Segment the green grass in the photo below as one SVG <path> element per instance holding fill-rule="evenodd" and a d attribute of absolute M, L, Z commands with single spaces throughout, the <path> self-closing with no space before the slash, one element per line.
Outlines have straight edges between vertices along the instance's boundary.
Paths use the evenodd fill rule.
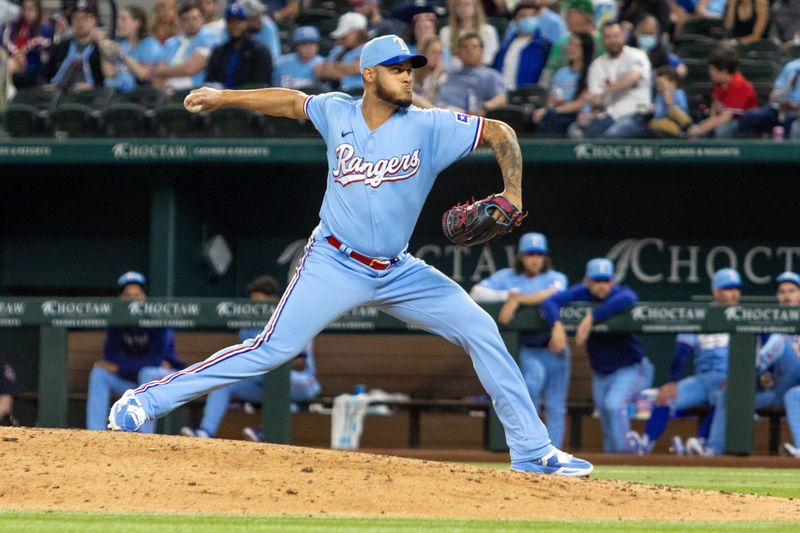
<path fill-rule="evenodd" d="M 718 467 L 622 466 L 596 466 L 592 477 L 596 479 L 613 479 L 651 484 L 661 484 L 692 488 L 794 498 L 800 498 L 800 469 L 730 468 Z M 509 468 L 507 464 L 492 463 L 475 465 L 503 469 Z"/>
<path fill-rule="evenodd" d="M 585 531 L 590 528 L 594 531 L 628 531 L 640 533 L 644 531 L 696 531 L 700 532 L 719 531 L 797 531 L 797 525 L 759 522 L 742 522 L 720 523 L 715 522 L 597 521 L 526 521 L 399 519 L 278 517 L 246 517 L 211 515 L 185 516 L 150 514 L 119 514 L 48 512 L 0 512 L 0 531 L 7 533 L 73 532 L 134 533 L 162 531 L 167 530 L 171 533 L 196 532 L 244 533 L 257 532 L 338 532 L 345 533 L 388 532 L 392 533 L 431 532 L 500 532 Z"/>
<path fill-rule="evenodd" d="M 25 511 L 0 511 L 0 533 L 76 532 L 131 533 L 166 531 L 170 533 L 195 532 L 233 533 L 238 532 L 380 532 L 395 533 L 418 532 L 512 532 L 587 531 L 670 531 L 749 531 L 798 531 L 798 523 L 762 522 L 702 522 L 554 520 L 520 521 L 320 517 L 269 517 L 265 516 L 129 514 Z M 624 467 L 598 466 L 593 477 L 599 479 L 616 479 L 643 483 L 672 485 L 693 488 L 800 498 L 800 469 L 772 469 L 693 467 Z M 487 467 L 508 469 L 508 464 L 481 464 Z"/>

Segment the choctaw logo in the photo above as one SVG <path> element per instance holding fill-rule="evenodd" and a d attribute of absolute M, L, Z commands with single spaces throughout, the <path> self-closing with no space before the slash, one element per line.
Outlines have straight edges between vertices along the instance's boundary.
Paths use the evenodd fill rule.
<path fill-rule="evenodd" d="M 46 316 L 55 316 L 59 315 L 74 316 L 98 316 L 96 315 L 106 316 L 110 315 L 112 311 L 112 305 L 109 303 L 93 302 L 48 300 L 41 304 L 42 313 Z"/>
<path fill-rule="evenodd" d="M 758 322 L 762 321 L 771 322 L 800 322 L 800 310 L 793 308 L 748 308 L 740 306 L 733 306 L 725 309 L 724 313 L 727 320 L 732 321 L 749 321 Z"/>
<path fill-rule="evenodd" d="M 15 316 L 24 314 L 25 310 L 25 303 L 17 301 L 0 301 L 0 316 Z"/>
<path fill-rule="evenodd" d="M 216 309 L 218 316 L 223 317 L 243 317 L 241 316 L 262 318 L 269 317 L 274 311 L 277 306 L 277 302 L 265 303 L 257 303 L 251 302 L 245 303 L 241 303 L 229 301 L 225 301 L 217 304 Z"/>
<path fill-rule="evenodd" d="M 372 162 L 365 162 L 362 157 L 355 156 L 355 149 L 352 145 L 344 143 L 337 146 L 336 153 L 339 163 L 332 173 L 336 182 L 343 186 L 362 181 L 367 185 L 377 189 L 383 182 L 405 180 L 411 178 L 419 171 L 420 163 L 419 155 L 420 149 L 416 149 L 413 153 Z"/>
<path fill-rule="evenodd" d="M 705 320 L 707 309 L 698 307 L 685 307 L 638 305 L 631 310 L 632 319 L 636 321 L 647 321 L 649 320 L 658 321 Z"/>
<path fill-rule="evenodd" d="M 163 302 L 134 301 L 128 304 L 129 313 L 133 316 L 151 315 L 164 316 L 198 316 L 200 313 L 200 305 L 193 303 Z"/>

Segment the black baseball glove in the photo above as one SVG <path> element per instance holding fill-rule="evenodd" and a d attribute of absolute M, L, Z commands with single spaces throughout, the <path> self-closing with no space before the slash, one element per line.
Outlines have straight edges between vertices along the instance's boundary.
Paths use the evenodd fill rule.
<path fill-rule="evenodd" d="M 461 204 L 454 206 L 444 213 L 442 219 L 442 229 L 445 236 L 455 244 L 463 246 L 471 246 L 485 243 L 492 239 L 509 233 L 516 227 L 520 226 L 522 221 L 528 215 L 517 208 L 501 194 L 496 194 L 476 202 Z"/>

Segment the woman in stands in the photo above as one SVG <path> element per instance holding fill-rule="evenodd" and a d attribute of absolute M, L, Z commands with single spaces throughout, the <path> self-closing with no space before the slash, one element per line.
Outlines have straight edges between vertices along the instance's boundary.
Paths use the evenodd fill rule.
<path fill-rule="evenodd" d="M 7 70 L 7 83 L 8 97 L 12 96 L 15 88 L 36 85 L 39 81 L 39 74 L 52 40 L 53 34 L 53 29 L 50 23 L 42 18 L 42 6 L 40 0 L 23 0 L 19 17 L 6 25 L 2 35 L 2 47 L 8 53 Z"/>
<path fill-rule="evenodd" d="M 105 78 L 104 85 L 124 93 L 130 92 L 139 84 L 149 82 L 151 69 L 162 57 L 162 48 L 158 40 L 148 35 L 146 12 L 137 6 L 131 5 L 123 8 L 117 16 L 117 30 L 118 38 L 115 42 L 107 38 L 99 44 L 102 52 L 101 63 Z"/>
<path fill-rule="evenodd" d="M 178 34 L 179 30 L 177 4 L 175 0 L 157 0 L 153 8 L 154 17 L 150 29 L 149 33 L 163 45 L 166 40 Z"/>
<path fill-rule="evenodd" d="M 428 57 L 428 62 L 424 67 L 414 70 L 413 77 L 413 90 L 415 95 L 423 99 L 432 107 L 434 106 L 430 102 L 434 102 L 440 86 L 446 79 L 446 69 L 443 57 L 443 46 L 437 35 L 428 35 L 421 40 L 418 44 L 418 53 Z"/>
<path fill-rule="evenodd" d="M 765 36 L 769 15 L 769 0 L 729 0 L 726 9 L 724 19 L 724 26 L 730 34 L 731 40 L 728 44 L 739 45 L 746 45 L 761 40 Z"/>
<path fill-rule="evenodd" d="M 533 119 L 538 136 L 565 136 L 569 125 L 576 120 L 578 114 L 585 102 L 588 94 L 587 87 L 588 70 L 594 56 L 594 38 L 588 33 L 576 33 L 570 39 L 567 49 L 569 64 L 557 70 L 550 82 L 548 104 L 547 108 L 540 108 L 533 113 Z"/>
<path fill-rule="evenodd" d="M 485 22 L 485 14 L 480 0 L 448 0 L 449 18 L 449 24 L 441 29 L 439 36 L 444 47 L 444 55 L 450 55 L 452 51 L 457 50 L 459 37 L 468 33 L 475 33 L 481 36 L 483 43 L 483 63 L 488 66 L 492 65 L 495 56 L 499 48 L 499 39 L 496 29 Z M 452 55 L 449 66 L 450 70 L 461 66 L 456 55 Z"/>

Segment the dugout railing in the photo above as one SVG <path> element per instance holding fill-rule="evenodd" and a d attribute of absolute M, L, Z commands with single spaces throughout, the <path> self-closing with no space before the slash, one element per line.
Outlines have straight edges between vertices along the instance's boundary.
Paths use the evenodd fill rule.
<path fill-rule="evenodd" d="M 66 427 L 68 404 L 68 329 L 98 329 L 112 326 L 169 327 L 184 330 L 222 329 L 234 330 L 245 327 L 259 327 L 266 322 L 274 309 L 272 304 L 256 305 L 245 299 L 175 298 L 128 302 L 113 298 L 27 298 L 1 297 L 0 302 L 0 327 L 39 327 L 38 424 L 48 427 Z M 727 424 L 726 451 L 731 454 L 745 455 L 752 453 L 754 440 L 753 429 L 754 398 L 756 385 L 755 356 L 758 335 L 765 333 L 797 334 L 800 329 L 800 309 L 750 304 L 722 307 L 686 302 L 640 302 L 627 311 L 593 328 L 597 332 L 632 332 L 643 335 L 685 332 L 730 334 L 728 413 L 732 414 Z M 261 410 L 265 441 L 287 443 L 290 437 L 289 366 L 284 365 L 268 374 L 264 402 L 272 408 Z M 418 334 L 422 332 L 372 308 L 360 308 L 330 324 L 325 333 L 345 332 L 352 334 L 409 333 Z M 545 330 L 546 326 L 536 307 L 522 307 L 511 324 L 501 327 L 501 333 L 510 353 L 518 354 L 520 332 Z M 490 411 L 488 423 L 488 448 L 497 451 L 506 450 L 503 430 L 495 415 Z M 572 331 L 590 308 L 586 305 L 576 305 L 562 309 L 562 319 L 568 331 Z M 486 305 L 485 309 L 496 317 L 499 305 Z"/>

